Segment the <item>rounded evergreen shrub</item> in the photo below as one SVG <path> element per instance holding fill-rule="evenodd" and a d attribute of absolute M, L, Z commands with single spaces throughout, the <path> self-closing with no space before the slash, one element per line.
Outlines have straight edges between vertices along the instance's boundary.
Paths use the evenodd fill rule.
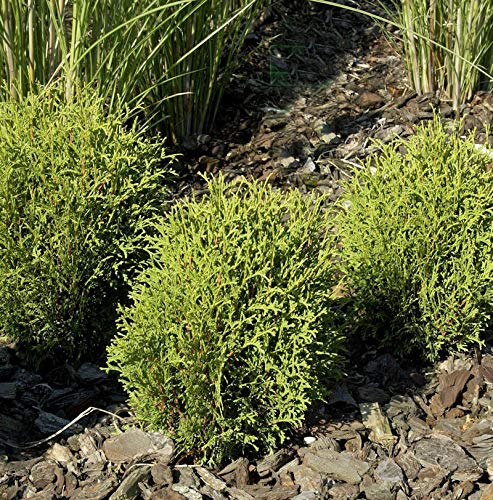
<path fill-rule="evenodd" d="M 160 143 L 146 140 L 134 130 L 126 130 L 117 114 L 105 114 L 102 101 L 90 91 L 80 91 L 77 99 L 69 103 L 64 102 L 63 88 L 50 87 L 19 101 L 0 102 L 0 330 L 21 343 L 37 359 L 56 352 L 72 358 L 101 353 L 116 327 L 116 302 L 123 290 L 122 285 L 143 256 L 141 248 L 148 220 L 163 203 L 163 160 L 165 156 Z"/>
<path fill-rule="evenodd" d="M 342 247 L 341 259 L 348 292 L 353 305 L 354 326 L 365 335 L 372 335 L 378 342 L 402 354 L 419 353 L 432 360 L 442 353 L 481 345 L 491 324 L 491 313 L 493 309 L 493 177 L 491 153 L 487 154 L 475 144 L 472 135 L 465 139 L 461 138 L 458 129 L 445 130 L 439 119 L 419 127 L 415 135 L 407 141 L 399 139 L 385 146 L 360 169 L 346 187 L 346 193 L 341 199 L 341 212 L 337 221 Z"/>
<path fill-rule="evenodd" d="M 282 194 L 261 183 L 243 181 L 231 188 L 221 179 L 208 182 L 209 194 L 200 201 L 192 199 L 176 205 L 168 218 L 155 226 L 159 236 L 151 238 L 151 264 L 138 278 L 131 294 L 133 306 L 122 309 L 118 333 L 109 348 L 108 367 L 119 372 L 138 419 L 170 434 L 181 450 L 212 465 L 247 451 L 269 450 L 284 439 L 289 429 L 300 425 L 311 401 L 326 396 L 327 379 L 338 376 L 341 335 L 332 323 L 330 293 L 336 277 L 333 271 L 332 220 L 322 209 L 322 199 L 304 198 L 297 190 Z"/>

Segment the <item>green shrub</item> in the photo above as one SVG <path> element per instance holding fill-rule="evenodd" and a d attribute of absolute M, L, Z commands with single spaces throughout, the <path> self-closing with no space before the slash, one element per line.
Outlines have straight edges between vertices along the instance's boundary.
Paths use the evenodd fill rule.
<path fill-rule="evenodd" d="M 104 115 L 102 102 L 90 92 L 82 92 L 78 101 L 68 104 L 64 101 L 63 90 L 50 89 L 17 101 L 0 102 L 0 329 L 40 355 L 59 351 L 72 358 L 88 353 L 96 354 L 115 328 L 116 312 L 115 302 L 124 279 L 143 256 L 141 248 L 147 220 L 162 202 L 163 174 L 160 165 L 164 154 L 160 144 L 145 140 L 133 130 L 127 132 L 117 115 Z"/>
<path fill-rule="evenodd" d="M 409 141 L 399 140 L 382 147 L 380 153 L 369 159 L 365 167 L 358 171 L 347 186 L 347 192 L 341 200 L 343 207 L 337 222 L 341 237 L 343 269 L 356 313 L 356 326 L 382 343 L 404 354 L 417 350 L 433 360 L 445 350 L 463 350 L 472 345 L 481 345 L 483 336 L 491 324 L 490 316 L 493 306 L 493 183 L 490 157 L 475 146 L 473 137 L 461 139 L 457 129 L 448 134 L 439 120 L 421 126 Z"/>
<path fill-rule="evenodd" d="M 322 209 L 322 200 L 304 199 L 299 192 L 291 191 L 284 195 L 263 184 L 243 181 L 233 189 L 220 180 L 209 182 L 210 194 L 201 201 L 189 200 L 174 207 L 169 218 L 156 226 L 159 234 L 152 239 L 151 265 L 139 277 L 131 295 L 135 305 L 121 310 L 120 331 L 109 348 L 108 367 L 119 372 L 138 419 L 171 434 L 180 448 L 211 464 L 246 451 L 267 450 L 284 439 L 289 428 L 301 424 L 306 409 L 314 399 L 325 397 L 327 378 L 337 376 L 341 336 L 332 324 L 329 296 L 335 277 L 333 273 L 331 219 Z"/>

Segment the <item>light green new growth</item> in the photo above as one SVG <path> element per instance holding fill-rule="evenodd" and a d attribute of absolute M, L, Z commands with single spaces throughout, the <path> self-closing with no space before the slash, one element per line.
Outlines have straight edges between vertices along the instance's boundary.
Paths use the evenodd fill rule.
<path fill-rule="evenodd" d="M 473 345 L 481 345 L 490 327 L 493 307 L 493 180 L 491 156 L 477 148 L 472 135 L 463 140 L 456 129 L 448 133 L 439 120 L 435 121 L 421 126 L 409 141 L 399 140 L 382 147 L 381 152 L 371 158 L 346 187 L 346 192 L 341 201 L 341 213 L 337 221 L 342 245 L 342 265 L 353 306 L 355 325 L 364 335 L 372 335 L 382 344 L 403 353 L 418 351 L 433 359 L 443 352 L 464 350 Z"/>
<path fill-rule="evenodd" d="M 97 354 L 115 328 L 116 303 L 125 291 L 124 279 L 145 255 L 141 245 L 148 221 L 162 204 L 165 166 L 161 164 L 165 156 L 161 143 L 147 141 L 135 132 L 124 127 L 118 115 L 106 114 L 103 109 L 103 102 L 90 91 L 81 92 L 76 100 L 66 104 L 63 88 L 51 88 L 15 101 L 0 102 L 0 330 L 42 355 L 57 352 L 73 357 Z"/>
<path fill-rule="evenodd" d="M 303 198 L 297 190 L 283 194 L 273 190 L 267 184 L 242 181 L 238 185 L 227 186 L 222 178 L 209 183 L 210 194 L 200 202 L 195 199 L 176 205 L 168 218 L 155 226 L 160 235 L 150 240 L 152 264 L 138 279 L 131 295 L 133 306 L 122 309 L 118 335 L 109 348 L 108 367 L 119 372 L 138 420 L 171 435 L 181 451 L 190 453 L 210 464 L 253 450 L 271 450 L 284 439 L 289 429 L 300 425 L 311 402 L 326 395 L 327 380 L 338 375 L 341 335 L 332 324 L 330 290 L 336 279 L 333 271 L 331 217 L 322 210 L 322 199 Z"/>

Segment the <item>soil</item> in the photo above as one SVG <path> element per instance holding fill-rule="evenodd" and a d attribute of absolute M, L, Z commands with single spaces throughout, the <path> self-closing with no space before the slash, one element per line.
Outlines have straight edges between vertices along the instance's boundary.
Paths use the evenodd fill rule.
<path fill-rule="evenodd" d="M 449 357 L 432 366 L 400 360 L 366 346 L 353 349 L 344 382 L 334 387 L 331 400 L 312 409 L 303 427 L 271 457 L 245 457 L 214 471 L 188 463 L 174 453 L 173 443 L 167 437 L 133 429 L 135 422 L 118 383 L 89 362 L 75 368 L 67 363 L 35 372 L 24 361 L 14 344 L 0 344 L 0 498 L 53 498 L 288 499 L 336 498 L 401 499 L 493 499 L 493 405 L 490 388 L 493 383 L 493 356 L 488 345 L 480 357 L 475 353 Z M 299 0 L 275 4 L 247 41 L 243 64 L 227 90 L 213 131 L 190 139 L 184 147 L 175 197 L 204 189 L 199 173 L 224 174 L 229 180 L 241 175 L 268 180 L 280 187 L 327 193 L 335 201 L 341 192 L 340 182 L 376 148 L 373 138 L 385 142 L 413 134 L 418 124 L 438 113 L 445 121 L 456 118 L 448 101 L 437 95 L 416 96 L 409 88 L 399 54 L 368 17 Z M 479 92 L 461 111 L 463 133 L 475 129 L 477 142 L 485 141 L 485 126 L 493 120 L 493 95 Z"/>

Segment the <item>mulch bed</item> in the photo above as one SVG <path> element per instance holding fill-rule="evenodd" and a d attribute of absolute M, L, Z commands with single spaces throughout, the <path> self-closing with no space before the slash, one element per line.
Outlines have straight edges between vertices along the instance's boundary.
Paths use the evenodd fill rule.
<path fill-rule="evenodd" d="M 273 455 L 266 457 L 243 457 L 219 470 L 208 470 L 175 455 L 173 442 L 163 435 L 137 430 L 118 383 L 90 362 L 75 368 L 67 364 L 33 372 L 13 345 L 0 345 L 0 498 L 144 499 L 263 499 L 267 500 L 332 498 L 341 499 L 493 499 L 493 399 L 493 356 L 488 346 L 483 353 L 449 357 L 433 366 L 396 360 L 393 356 L 364 346 L 351 350 L 350 368 L 343 382 L 334 387 L 331 400 L 314 408 L 307 417 L 306 426 Z M 229 180 L 241 175 L 268 180 L 281 188 L 297 187 L 304 192 L 323 192 L 335 201 L 341 192 L 340 182 L 376 147 L 373 138 L 385 142 L 413 134 L 417 124 L 438 114 L 447 121 L 456 118 L 448 102 L 436 95 L 416 96 L 409 90 L 399 55 L 367 17 L 302 1 L 291 1 L 274 7 L 247 41 L 244 64 L 225 95 L 214 131 L 192 139 L 186 145 L 175 193 L 177 199 L 193 190 L 204 190 L 198 173 L 225 174 Z M 485 142 L 484 125 L 493 120 L 493 95 L 480 92 L 461 112 L 464 133 L 476 129 L 477 142 Z"/>

